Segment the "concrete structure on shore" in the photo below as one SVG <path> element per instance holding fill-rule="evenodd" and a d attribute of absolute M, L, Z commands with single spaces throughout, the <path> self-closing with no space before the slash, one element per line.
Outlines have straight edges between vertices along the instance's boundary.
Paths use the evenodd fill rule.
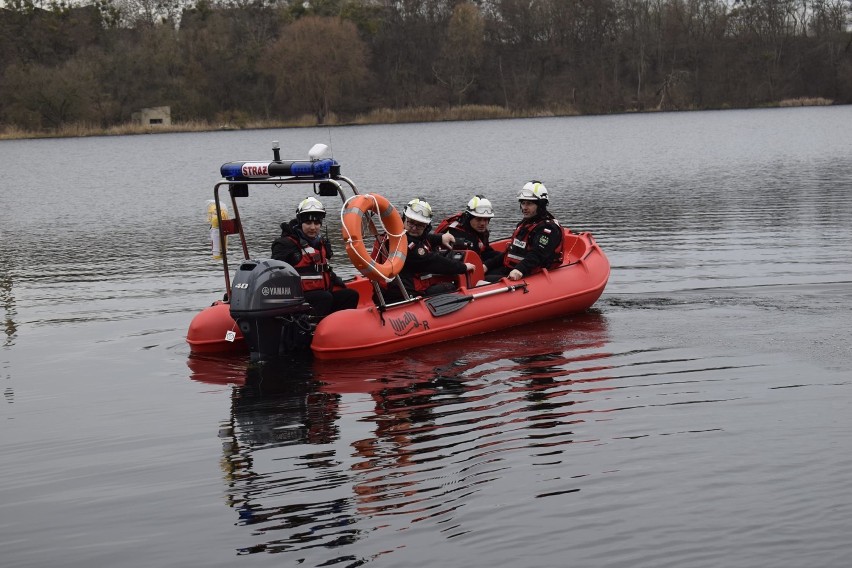
<path fill-rule="evenodd" d="M 140 109 L 138 112 L 133 112 L 131 118 L 134 123 L 149 126 L 167 126 L 171 125 L 171 115 L 170 106 L 160 106 Z"/>

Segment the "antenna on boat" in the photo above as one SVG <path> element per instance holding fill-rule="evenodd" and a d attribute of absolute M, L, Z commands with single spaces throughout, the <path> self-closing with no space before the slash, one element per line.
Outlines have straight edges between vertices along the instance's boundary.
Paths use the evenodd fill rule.
<path fill-rule="evenodd" d="M 279 162 L 281 161 L 280 154 L 280 148 L 279 141 L 275 139 L 272 143 L 272 148 L 274 157 L 274 161 Z"/>

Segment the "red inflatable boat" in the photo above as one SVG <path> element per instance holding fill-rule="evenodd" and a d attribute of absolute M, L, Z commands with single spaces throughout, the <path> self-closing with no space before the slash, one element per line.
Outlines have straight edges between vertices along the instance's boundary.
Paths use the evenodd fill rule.
<path fill-rule="evenodd" d="M 447 251 L 477 268 L 471 273 L 457 277 L 458 292 L 427 298 L 413 298 L 387 305 L 375 280 L 392 280 L 402 263 L 377 265 L 363 255 L 370 248 L 363 235 L 390 236 L 396 249 L 404 251 L 406 246 L 397 211 L 379 195 L 359 194 L 353 182 L 340 175 L 340 166 L 334 160 L 280 161 L 276 148 L 274 162 L 239 162 L 222 165 L 223 179 L 213 189 L 225 279 L 226 301 L 218 301 L 198 314 L 191 323 L 186 337 L 193 353 L 249 352 L 253 360 L 263 360 L 286 354 L 295 349 L 309 349 L 317 359 L 349 359 L 374 357 L 588 310 L 602 294 L 610 273 L 610 264 L 591 234 L 564 230 L 564 260 L 560 267 L 534 274 L 519 281 L 483 282 L 483 267 L 478 255 L 472 251 Z M 248 197 L 248 184 L 284 186 L 292 184 L 311 184 L 320 196 L 340 196 L 344 203 L 342 218 L 344 239 L 350 260 L 365 275 L 346 281 L 346 286 L 359 292 L 358 309 L 337 311 L 317 322 L 312 321 L 301 293 L 299 276 L 292 267 L 279 261 L 250 259 L 236 198 Z M 245 257 L 231 279 L 225 240 L 228 234 L 239 235 Z M 355 209 L 364 220 L 364 230 L 358 231 L 344 216 Z M 226 187 L 231 199 L 231 219 L 220 201 L 219 190 Z M 492 243 L 496 250 L 506 248 L 509 238 Z M 355 197 L 345 198 L 342 184 L 348 185 Z M 318 144 L 311 153 L 320 153 Z"/>

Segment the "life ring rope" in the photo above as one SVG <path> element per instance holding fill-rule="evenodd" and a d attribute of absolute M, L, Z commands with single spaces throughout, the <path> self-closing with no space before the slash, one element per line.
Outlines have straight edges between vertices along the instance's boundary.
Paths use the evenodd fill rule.
<path fill-rule="evenodd" d="M 398 275 L 404 265 L 407 249 L 407 239 L 401 217 L 395 208 L 385 197 L 375 194 L 358 194 L 349 198 L 344 202 L 341 212 L 342 231 L 347 253 L 352 263 L 365 277 L 378 281 L 390 282 Z M 367 252 L 363 237 L 363 219 L 368 212 L 378 214 L 380 224 L 388 238 L 388 256 L 384 262 L 378 262 Z"/>

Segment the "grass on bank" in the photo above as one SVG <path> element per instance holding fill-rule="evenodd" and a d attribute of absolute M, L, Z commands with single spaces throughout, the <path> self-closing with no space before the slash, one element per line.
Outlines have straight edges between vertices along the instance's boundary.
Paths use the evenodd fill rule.
<path fill-rule="evenodd" d="M 104 128 L 89 124 L 67 124 L 59 128 L 41 131 L 27 131 L 14 126 L 0 125 L 0 139 L 101 136 L 178 132 L 199 132 L 223 130 L 240 130 L 376 124 L 473 120 L 579 115 L 572 107 L 558 110 L 538 110 L 523 112 L 514 112 L 499 106 L 465 105 L 447 108 L 431 107 L 418 107 L 399 109 L 378 109 L 347 120 L 334 113 L 327 115 L 323 124 L 319 123 L 315 115 L 307 114 L 288 120 L 255 120 L 239 113 L 222 114 L 215 122 L 201 121 L 173 122 L 169 125 L 146 125 L 135 123 L 127 123 Z"/>
<path fill-rule="evenodd" d="M 223 130 L 240 130 L 355 125 L 500 119 L 564 116 L 577 116 L 581 114 L 571 106 L 523 111 L 513 111 L 497 105 L 464 105 L 455 107 L 416 107 L 397 109 L 377 109 L 346 120 L 333 113 L 327 116 L 323 124 L 319 124 L 315 115 L 307 114 L 288 121 L 255 120 L 238 113 L 223 115 L 215 122 L 201 121 L 176 122 L 169 125 L 147 125 L 128 123 L 105 128 L 89 124 L 67 124 L 59 128 L 40 131 L 27 131 L 12 125 L 0 125 L 0 140 L 8 139 L 101 136 L 178 132 L 201 132 Z M 803 106 L 826 106 L 834 103 L 828 99 L 815 97 L 783 100 L 766 106 L 788 107 Z"/>
<path fill-rule="evenodd" d="M 828 106 L 833 104 L 832 100 L 820 97 L 804 97 L 800 98 L 783 100 L 778 103 L 778 107 L 818 106 Z"/>

